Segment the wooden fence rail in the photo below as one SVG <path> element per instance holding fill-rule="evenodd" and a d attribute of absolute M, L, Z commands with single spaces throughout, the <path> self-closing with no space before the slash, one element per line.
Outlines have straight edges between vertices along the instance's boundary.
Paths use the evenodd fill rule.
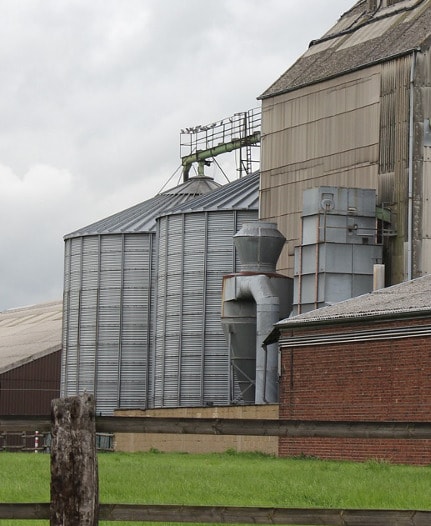
<path fill-rule="evenodd" d="M 95 433 L 157 433 L 310 437 L 333 437 L 378 439 L 385 438 L 408 439 L 431 439 L 431 422 L 337 422 L 313 421 L 255 420 L 134 417 L 94 417 L 94 398 L 84 393 L 83 396 L 53 401 L 52 421 L 44 417 L 0 417 L 0 433 L 35 430 L 52 433 L 51 461 L 51 503 L 0 504 L 0 519 L 49 519 L 51 526 L 79 526 L 83 524 L 94 526 L 101 520 L 108 521 L 202 523 L 221 523 L 350 526 L 381 526 L 385 525 L 410 526 L 429 526 L 431 522 L 431 511 L 419 510 L 356 510 L 248 507 L 98 504 L 97 456 L 95 450 Z"/>
<path fill-rule="evenodd" d="M 283 508 L 255 507 L 190 506 L 157 505 L 99 504 L 99 520 L 109 521 L 172 522 L 182 523 L 259 524 L 300 525 L 346 526 L 386 526 L 390 525 L 405 526 L 429 526 L 431 522 L 431 511 L 399 510 L 364 510 Z M 0 504 L 0 519 L 50 520 L 50 505 L 45 503 L 27 503 L 25 504 Z"/>
<path fill-rule="evenodd" d="M 357 438 L 382 439 L 386 438 L 399 439 L 431 439 L 431 423 L 423 422 L 348 422 L 273 420 L 235 419 L 224 419 L 157 417 L 106 417 L 96 417 L 96 433 L 156 433 L 179 434 L 232 435 L 311 437 Z M 51 430 L 51 421 L 45 417 L 18 417 L 1 416 L 0 421 L 0 432 L 20 432 L 24 430 L 35 430 L 46 432 Z"/>

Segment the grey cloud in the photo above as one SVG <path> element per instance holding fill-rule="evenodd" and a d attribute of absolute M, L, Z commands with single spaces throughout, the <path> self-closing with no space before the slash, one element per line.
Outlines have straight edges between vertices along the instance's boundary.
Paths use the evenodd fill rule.
<path fill-rule="evenodd" d="M 0 200 L 0 220 L 11 226 L 0 230 L 0 247 L 3 255 L 0 270 L 0 309 L 62 297 L 62 235 L 86 224 L 153 196 L 179 166 L 179 132 L 181 128 L 214 121 L 258 105 L 256 98 L 306 49 L 309 41 L 321 35 L 354 1 L 336 0 L 330 3 L 318 0 L 99 0 L 3 0 L 0 4 L 0 65 L 3 80 L 0 86 L 0 165 L 9 167 L 15 178 L 23 181 L 23 188 L 30 187 L 30 178 L 40 177 L 32 170 L 37 164 L 52 168 L 50 187 L 54 194 L 44 201 L 26 194 L 27 204 L 16 194 Z M 71 177 L 54 186 L 55 175 L 66 171 Z"/>

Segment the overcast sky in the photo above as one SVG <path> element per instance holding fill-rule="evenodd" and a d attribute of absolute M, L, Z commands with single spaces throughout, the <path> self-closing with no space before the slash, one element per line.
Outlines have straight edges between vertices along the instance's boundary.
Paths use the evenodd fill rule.
<path fill-rule="evenodd" d="M 0 0 L 0 247 L 0 310 L 62 298 L 64 235 L 154 196 L 169 180 L 180 165 L 179 134 L 181 128 L 209 123 L 258 106 L 257 97 L 279 77 L 307 48 L 310 41 L 323 35 L 355 1 L 348 0 Z M 211 167 L 208 174 L 218 179 L 220 175 Z M 167 186 L 175 186 L 179 181 L 177 174 Z"/>

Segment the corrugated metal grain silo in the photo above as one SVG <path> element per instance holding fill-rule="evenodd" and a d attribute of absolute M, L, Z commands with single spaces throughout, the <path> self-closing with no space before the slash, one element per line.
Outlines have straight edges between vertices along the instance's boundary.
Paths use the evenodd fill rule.
<path fill-rule="evenodd" d="M 158 267 L 155 343 L 152 356 L 151 407 L 199 406 L 215 404 L 226 405 L 232 401 L 233 395 L 228 349 L 221 323 L 222 277 L 227 274 L 236 272 L 240 265 L 233 244 L 233 236 L 244 223 L 258 218 L 259 174 L 253 174 L 234 181 L 213 192 L 195 199 L 160 216 L 157 221 Z"/>
<path fill-rule="evenodd" d="M 95 394 L 98 414 L 110 414 L 116 408 L 146 407 L 148 395 L 148 358 L 152 333 L 154 269 L 156 264 L 155 237 L 156 217 L 171 208 L 219 187 L 211 178 L 201 176 L 190 179 L 186 182 L 151 199 L 65 236 L 64 302 L 63 309 L 63 345 L 61 387 L 62 396 L 70 396 L 86 390 Z"/>

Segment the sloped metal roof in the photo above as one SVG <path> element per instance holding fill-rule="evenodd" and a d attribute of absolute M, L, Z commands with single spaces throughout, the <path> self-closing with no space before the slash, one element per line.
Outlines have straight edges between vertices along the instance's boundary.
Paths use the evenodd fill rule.
<path fill-rule="evenodd" d="M 0 312 L 0 374 L 61 349 L 62 335 L 62 310 L 63 306 L 61 301 L 57 301 Z"/>
<path fill-rule="evenodd" d="M 341 321 L 355 320 L 380 317 L 395 317 L 421 313 L 431 317 L 431 274 L 413 280 L 382 289 L 360 296 L 289 318 L 281 321 L 277 324 L 277 328 L 290 328 L 317 323 L 329 323 L 337 320 Z"/>
<path fill-rule="evenodd" d="M 80 229 L 64 236 L 65 239 L 90 235 L 102 234 L 125 233 L 152 232 L 155 228 L 156 224 L 155 220 L 161 213 L 190 199 L 195 197 L 212 191 L 220 187 L 211 177 L 198 176 L 192 178 L 176 187 L 159 194 L 152 198 Z"/>
<path fill-rule="evenodd" d="M 242 177 L 211 192 L 200 196 L 174 207 L 171 208 L 159 216 L 166 216 L 181 213 L 206 211 L 229 210 L 257 210 L 259 202 L 259 192 L 260 172 Z"/>
<path fill-rule="evenodd" d="M 342 15 L 338 22 L 320 39 L 311 42 L 309 49 L 258 98 L 264 99 L 290 91 L 331 78 L 412 52 L 417 49 L 428 49 L 430 45 L 431 29 L 431 0 L 401 0 L 389 7 L 379 8 L 373 13 L 366 10 L 367 1 L 361 0 L 348 11 Z"/>

